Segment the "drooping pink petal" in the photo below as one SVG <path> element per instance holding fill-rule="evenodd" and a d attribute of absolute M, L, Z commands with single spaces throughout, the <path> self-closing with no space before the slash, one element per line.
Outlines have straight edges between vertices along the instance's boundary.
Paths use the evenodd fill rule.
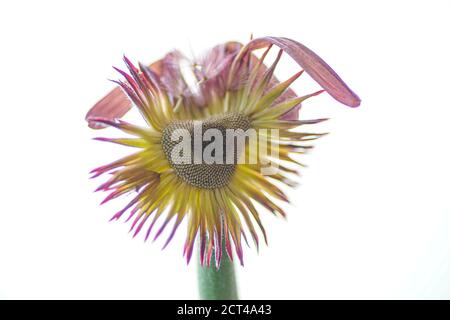
<path fill-rule="evenodd" d="M 131 106 L 131 102 L 125 94 L 120 87 L 116 87 L 104 97 L 93 106 L 88 112 L 85 119 L 88 123 L 89 127 L 95 129 L 100 129 L 106 126 L 98 122 L 91 120 L 97 118 L 103 118 L 112 120 L 120 118 L 127 113 Z"/>
<path fill-rule="evenodd" d="M 334 98 L 338 101 L 350 107 L 358 107 L 360 104 L 360 99 L 344 82 L 328 64 L 310 49 L 298 42 L 293 40 L 281 37 L 263 37 L 251 41 L 246 45 L 245 49 L 251 51 L 269 46 L 270 45 L 275 45 L 287 53 L 324 89 Z"/>

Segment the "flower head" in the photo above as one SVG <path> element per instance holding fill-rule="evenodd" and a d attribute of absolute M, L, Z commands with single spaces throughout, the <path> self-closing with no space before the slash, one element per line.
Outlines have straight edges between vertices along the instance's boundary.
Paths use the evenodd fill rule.
<path fill-rule="evenodd" d="M 191 82 L 184 73 L 181 63 L 188 60 L 179 52 L 174 51 L 149 66 L 141 64 L 137 67 L 124 57 L 128 72 L 117 69 L 124 79 L 117 82 L 118 86 L 89 111 L 86 118 L 90 127 L 97 129 L 107 126 L 115 127 L 132 136 L 127 138 L 96 138 L 102 141 L 108 141 L 135 148 L 135 153 L 92 171 L 94 178 L 109 172 L 110 178 L 96 190 L 109 192 L 103 203 L 130 192 L 134 194 L 131 201 L 111 218 L 116 220 L 129 211 L 127 220 L 133 219 L 131 228 L 136 236 L 145 226 L 147 239 L 153 231 L 156 240 L 173 220 L 164 248 L 169 243 L 183 219 L 189 220 L 184 252 L 188 262 L 191 258 L 195 241 L 199 240 L 201 264 L 209 265 L 214 252 L 217 267 L 219 267 L 224 243 L 226 252 L 232 260 L 234 251 L 243 265 L 242 241 L 247 242 L 247 233 L 251 236 L 256 247 L 260 246 L 259 233 L 267 243 L 266 233 L 256 207 L 261 206 L 276 215 L 285 216 L 284 210 L 275 202 L 288 202 L 287 197 L 278 185 L 295 186 L 291 177 L 297 175 L 300 164 L 293 155 L 302 154 L 309 148 L 308 141 L 318 138 L 321 134 L 296 131 L 292 129 L 320 122 L 326 119 L 298 120 L 298 112 L 302 101 L 325 91 L 340 102 L 352 107 L 359 106 L 360 100 L 322 59 L 300 43 L 284 38 L 267 37 L 252 40 L 245 46 L 236 42 L 230 42 L 214 47 L 200 61 L 190 64 Z M 305 70 L 324 89 L 299 98 L 289 87 Z M 273 74 L 283 52 L 289 54 L 303 69 L 281 83 Z M 147 122 L 147 127 L 138 127 L 120 119 L 134 104 Z M 279 47 L 278 55 L 269 67 L 264 64 L 267 53 L 275 46 Z M 257 49 L 266 49 L 260 59 L 252 52 Z M 159 219 L 161 224 L 153 230 Z M 198 141 L 196 134 L 202 135 Z"/>

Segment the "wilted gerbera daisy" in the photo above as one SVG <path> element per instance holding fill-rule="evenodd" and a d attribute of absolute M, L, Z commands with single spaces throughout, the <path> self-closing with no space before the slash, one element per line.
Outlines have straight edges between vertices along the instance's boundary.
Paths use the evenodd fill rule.
<path fill-rule="evenodd" d="M 298 109 L 304 100 L 321 92 L 323 90 L 298 98 L 289 87 L 304 71 L 299 71 L 283 82 L 279 82 L 273 74 L 284 50 L 326 91 L 338 101 L 352 107 L 359 106 L 360 100 L 322 59 L 300 43 L 285 38 L 267 37 L 252 40 L 245 46 L 233 41 L 214 47 L 198 62 L 187 64 L 184 56 L 177 51 L 170 52 L 162 59 L 148 66 L 139 63 L 138 69 L 125 57 L 128 73 L 117 69 L 125 79 L 117 82 L 121 88 L 116 88 L 90 110 L 86 118 L 92 128 L 113 126 L 135 137 L 114 139 L 97 138 L 136 148 L 136 153 L 93 170 L 94 178 L 108 172 L 111 177 L 97 189 L 110 192 L 104 202 L 128 193 L 135 194 L 127 206 L 114 215 L 113 219 L 119 219 L 128 210 L 135 236 L 146 226 L 146 240 L 153 231 L 156 239 L 173 220 L 164 248 L 170 242 L 181 222 L 186 218 L 188 225 L 184 253 L 189 263 L 196 238 L 199 242 L 201 263 L 209 265 L 214 251 L 216 264 L 220 265 L 224 242 L 226 251 L 231 260 L 234 250 L 243 264 L 242 241 L 247 242 L 247 232 L 258 247 L 260 233 L 267 242 L 265 231 L 256 208 L 258 204 L 276 215 L 286 215 L 276 201 L 288 201 L 278 184 L 295 185 L 289 177 L 296 174 L 299 164 L 291 155 L 303 153 L 308 147 L 307 142 L 318 138 L 321 134 L 295 131 L 291 129 L 319 122 L 324 119 L 298 120 Z M 215 130 L 215 149 L 203 138 L 199 146 L 202 156 L 208 149 L 215 159 L 230 160 L 226 157 L 233 153 L 231 162 L 198 160 L 195 156 L 195 140 L 188 143 L 192 151 L 175 152 L 178 141 L 173 137 L 180 130 L 193 136 L 197 127 L 203 135 L 209 129 Z M 256 161 L 240 161 L 252 157 L 253 148 L 249 138 L 230 148 L 230 140 L 216 141 L 219 136 L 227 134 L 231 129 L 243 133 L 254 130 L 258 133 L 255 150 L 266 149 L 266 153 L 257 152 Z M 127 112 L 133 103 L 147 122 L 147 127 L 139 127 L 117 119 Z M 274 45 L 280 48 L 273 63 L 268 68 L 263 62 Z M 275 165 L 276 171 L 266 176 L 263 171 L 267 164 Z M 187 80 L 185 67 L 190 66 L 194 82 Z M 260 59 L 252 52 L 257 49 L 265 49 Z M 161 218 L 162 223 L 154 230 L 155 223 Z M 179 157 L 189 161 L 179 161 Z"/>

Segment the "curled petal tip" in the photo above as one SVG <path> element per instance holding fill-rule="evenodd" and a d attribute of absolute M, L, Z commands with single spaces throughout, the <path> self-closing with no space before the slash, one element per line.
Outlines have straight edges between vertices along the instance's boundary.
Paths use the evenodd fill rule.
<path fill-rule="evenodd" d="M 355 107 L 359 107 L 361 103 L 361 100 L 355 93 L 353 99 L 350 100 L 348 104 L 346 104 L 347 106 L 355 108 Z"/>

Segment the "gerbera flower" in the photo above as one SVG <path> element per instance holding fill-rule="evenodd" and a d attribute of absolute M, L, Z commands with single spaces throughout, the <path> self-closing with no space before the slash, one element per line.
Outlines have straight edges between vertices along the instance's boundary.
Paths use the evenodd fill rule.
<path fill-rule="evenodd" d="M 128 220 L 133 219 L 131 228 L 136 236 L 145 226 L 145 240 L 154 232 L 153 238 L 157 239 L 173 220 L 164 248 L 169 243 L 183 220 L 188 220 L 184 254 L 188 262 L 191 258 L 195 241 L 199 240 L 201 264 L 209 265 L 214 252 L 217 267 L 219 267 L 224 243 L 226 252 L 232 260 L 234 250 L 243 265 L 242 241 L 247 242 L 248 233 L 257 248 L 260 242 L 259 233 L 267 243 L 266 233 L 257 210 L 257 204 L 276 215 L 285 216 L 283 209 L 276 202 L 288 202 L 287 197 L 278 185 L 295 186 L 291 177 L 296 174 L 300 165 L 293 155 L 302 153 L 310 147 L 307 143 L 321 135 L 292 129 L 319 122 L 325 119 L 298 120 L 298 111 L 303 101 L 326 90 L 337 101 L 352 107 L 359 106 L 360 100 L 325 62 L 302 44 L 286 38 L 267 37 L 252 40 L 245 46 L 236 42 L 229 42 L 212 48 L 204 58 L 194 63 L 186 64 L 187 59 L 178 51 L 174 51 L 149 66 L 141 64 L 137 67 L 124 57 L 128 72 L 117 69 L 124 79 L 117 82 L 120 87 L 116 88 L 90 110 L 86 118 L 91 128 L 115 127 L 132 136 L 125 138 L 96 138 L 102 141 L 108 141 L 135 148 L 137 152 L 92 171 L 94 178 L 109 172 L 110 178 L 96 190 L 109 192 L 103 203 L 128 193 L 134 193 L 132 200 L 111 219 L 116 220 L 129 211 Z M 243 162 L 238 159 L 251 157 L 251 143 L 247 140 L 229 150 L 229 142 L 220 142 L 225 150 L 221 155 L 224 160 L 230 153 L 234 154 L 232 163 L 218 163 L 196 162 L 193 155 L 188 155 L 191 162 L 176 161 L 173 156 L 176 145 L 172 135 L 179 129 L 194 135 L 196 123 L 203 133 L 210 128 L 224 134 L 230 129 L 245 131 L 253 128 L 267 143 L 267 154 L 257 154 L 256 162 Z M 324 89 L 299 98 L 289 87 L 305 70 Z M 284 51 L 304 69 L 280 83 L 273 73 Z M 147 122 L 147 127 L 141 127 L 119 120 L 134 104 Z M 268 68 L 264 63 L 267 53 L 275 46 L 280 47 L 275 60 Z M 276 164 L 277 171 L 266 176 L 262 172 L 266 163 Z M 189 81 L 184 68 L 189 65 L 194 81 Z M 257 49 L 266 49 L 260 59 L 252 52 Z M 257 143 L 257 150 L 266 148 L 259 139 Z M 200 147 L 203 153 L 209 146 L 202 141 Z M 162 223 L 155 231 L 154 226 L 160 218 Z M 276 135 L 270 133 L 277 128 Z"/>

